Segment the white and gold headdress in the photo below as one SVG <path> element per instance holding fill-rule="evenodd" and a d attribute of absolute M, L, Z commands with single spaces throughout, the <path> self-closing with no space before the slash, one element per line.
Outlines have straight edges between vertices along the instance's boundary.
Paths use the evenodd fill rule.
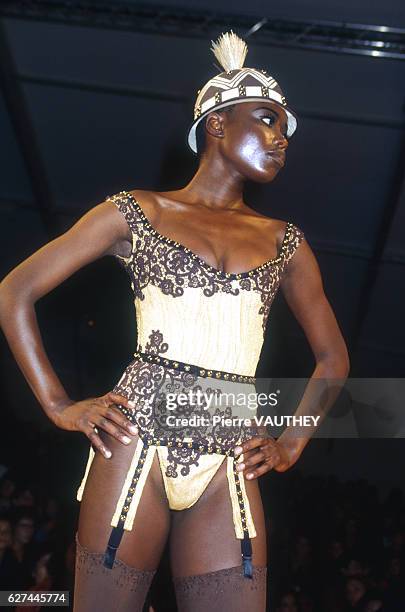
<path fill-rule="evenodd" d="M 269 99 L 280 105 L 286 113 L 288 121 L 287 136 L 289 137 L 295 132 L 297 125 L 297 119 L 295 114 L 287 105 L 286 99 L 277 81 L 264 70 L 243 67 L 244 62 L 248 51 L 246 43 L 231 30 L 221 35 L 216 42 L 212 42 L 211 49 L 224 71 L 208 81 L 198 93 L 194 108 L 194 119 L 188 134 L 188 143 L 193 152 L 197 153 L 196 134 L 196 129 L 201 120 L 210 112 L 233 104 L 263 99 Z"/>

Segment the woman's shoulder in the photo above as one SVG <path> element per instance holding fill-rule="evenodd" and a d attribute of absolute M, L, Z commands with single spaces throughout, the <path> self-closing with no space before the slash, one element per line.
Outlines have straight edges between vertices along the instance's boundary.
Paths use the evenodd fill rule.
<path fill-rule="evenodd" d="M 279 248 L 289 242 L 301 241 L 304 236 L 303 230 L 290 219 L 282 219 L 265 215 L 247 206 L 247 212 L 255 221 L 265 225 L 265 230 L 270 235 L 275 236 L 277 244 Z"/>
<path fill-rule="evenodd" d="M 135 189 L 131 189 L 127 191 L 127 192 L 136 204 L 138 209 L 149 221 L 153 225 L 158 220 L 159 214 L 160 205 L 159 196 L 159 192 L 150 190 Z"/>

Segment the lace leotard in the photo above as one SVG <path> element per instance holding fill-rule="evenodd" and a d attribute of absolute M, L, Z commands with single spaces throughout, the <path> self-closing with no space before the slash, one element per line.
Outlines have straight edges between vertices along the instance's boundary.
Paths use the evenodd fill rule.
<path fill-rule="evenodd" d="M 190 507 L 197 501 L 225 459 L 227 463 L 227 472 L 236 537 L 242 540 L 242 555 L 245 575 L 249 577 L 251 556 L 250 538 L 256 535 L 242 473 L 236 472 L 233 450 L 237 443 L 251 436 L 250 428 L 220 428 L 211 426 L 194 428 L 169 428 L 165 422 L 165 404 L 161 401 L 170 390 L 185 391 L 198 388 L 211 389 L 213 385 L 220 390 L 233 385 L 254 389 L 254 376 L 262 347 L 266 325 L 272 303 L 289 262 L 304 237 L 303 232 L 291 222 L 287 222 L 283 241 L 278 255 L 250 271 L 238 273 L 227 273 L 214 268 L 185 246 L 165 236 L 154 229 L 136 198 L 126 190 L 105 198 L 114 202 L 129 226 L 132 236 L 132 249 L 127 257 L 115 255 L 129 275 L 134 298 L 138 338 L 137 349 L 131 361 L 112 390 L 136 402 L 137 406 L 132 413 L 120 408 L 138 425 L 140 437 L 111 522 L 113 529 L 106 555 L 105 565 L 111 568 L 123 529 L 132 528 L 143 487 L 154 456 L 157 451 L 170 509 L 180 510 Z M 91 446 L 86 468 L 76 499 L 81 500 L 87 477 L 94 455 L 94 450 Z M 223 411 L 227 415 L 236 413 L 228 406 Z"/>

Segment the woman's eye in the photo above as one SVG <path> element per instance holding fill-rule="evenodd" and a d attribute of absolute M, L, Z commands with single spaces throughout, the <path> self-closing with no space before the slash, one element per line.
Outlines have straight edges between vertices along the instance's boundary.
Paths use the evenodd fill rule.
<path fill-rule="evenodd" d="M 274 117 L 270 117 L 268 116 L 266 117 L 262 117 L 262 121 L 263 121 L 268 125 L 270 125 L 270 120 L 273 124 L 274 122 Z"/>

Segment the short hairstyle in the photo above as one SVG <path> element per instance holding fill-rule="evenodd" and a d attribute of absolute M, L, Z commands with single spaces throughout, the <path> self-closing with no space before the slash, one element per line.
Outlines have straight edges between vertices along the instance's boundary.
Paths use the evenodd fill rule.
<path fill-rule="evenodd" d="M 197 125 L 196 132 L 197 155 L 200 160 L 205 150 L 206 144 L 206 131 L 205 129 L 206 117 Z M 234 108 L 236 104 L 233 104 L 217 110 L 213 109 L 212 112 L 216 112 L 220 113 L 225 112 L 231 112 Z"/>

